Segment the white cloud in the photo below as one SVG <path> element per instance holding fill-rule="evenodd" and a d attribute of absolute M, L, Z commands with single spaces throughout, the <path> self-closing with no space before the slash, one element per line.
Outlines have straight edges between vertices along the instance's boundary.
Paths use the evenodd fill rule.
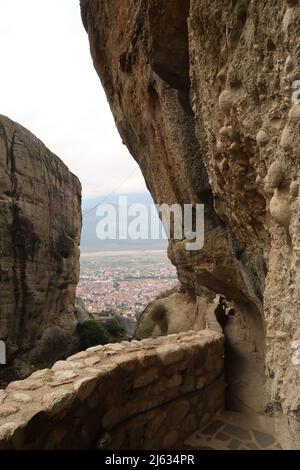
<path fill-rule="evenodd" d="M 0 0 L 0 56 L 1 64 L 0 87 L 0 113 L 6 115 L 28 128 L 59 156 L 82 181 L 84 197 L 101 195 L 111 191 L 130 174 L 137 165 L 122 143 L 116 128 L 99 79 L 94 69 L 90 55 L 87 36 L 82 25 L 78 0 Z M 144 191 L 146 186 L 138 169 L 130 179 L 122 186 L 121 190 L 131 192 Z"/>

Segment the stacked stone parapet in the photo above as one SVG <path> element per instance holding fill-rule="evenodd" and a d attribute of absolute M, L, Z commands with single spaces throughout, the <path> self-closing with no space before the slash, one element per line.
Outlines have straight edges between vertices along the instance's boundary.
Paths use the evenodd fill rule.
<path fill-rule="evenodd" d="M 170 449 L 182 445 L 185 439 L 199 426 L 209 421 L 214 414 L 223 408 L 224 394 L 224 351 L 223 336 L 216 332 L 202 330 L 137 341 L 125 342 L 93 347 L 57 363 L 50 369 L 39 370 L 24 380 L 10 383 L 5 390 L 0 391 L 0 449 Z"/>

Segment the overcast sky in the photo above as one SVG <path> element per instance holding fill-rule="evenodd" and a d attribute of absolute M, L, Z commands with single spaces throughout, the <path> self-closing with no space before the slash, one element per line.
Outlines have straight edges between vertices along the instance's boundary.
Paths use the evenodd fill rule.
<path fill-rule="evenodd" d="M 117 187 L 137 168 L 136 172 L 119 188 L 118 193 L 145 191 L 144 181 L 136 164 L 122 143 L 116 128 L 99 79 L 94 69 L 90 55 L 87 36 L 81 22 L 79 0 L 0 0 L 0 113 L 5 115 L 25 126 L 44 142 L 53 152 L 57 154 L 80 179 L 83 186 L 83 197 L 88 198 L 107 194 Z"/>

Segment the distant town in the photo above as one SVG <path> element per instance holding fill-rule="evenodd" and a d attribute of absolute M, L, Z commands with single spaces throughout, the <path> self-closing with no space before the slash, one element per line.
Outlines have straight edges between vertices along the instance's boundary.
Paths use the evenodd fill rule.
<path fill-rule="evenodd" d="M 108 310 L 112 310 L 118 314 L 127 317 L 134 317 L 145 309 L 145 307 L 161 293 L 176 286 L 177 282 L 176 270 L 168 259 L 165 251 L 154 251 L 150 251 L 104 252 L 84 254 L 81 257 L 81 275 L 77 290 L 77 295 L 82 298 L 88 311 L 92 313 L 97 313 Z"/>

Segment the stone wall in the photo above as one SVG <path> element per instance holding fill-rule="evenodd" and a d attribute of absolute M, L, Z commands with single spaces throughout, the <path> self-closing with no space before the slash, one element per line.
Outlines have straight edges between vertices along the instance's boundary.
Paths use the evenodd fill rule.
<path fill-rule="evenodd" d="M 52 368 L 38 371 L 25 380 L 10 383 L 4 391 L 0 391 L 0 449 L 161 449 L 179 448 L 186 437 L 199 426 L 208 422 L 215 413 L 223 408 L 224 394 L 224 380 L 223 376 L 224 358 L 223 336 L 216 332 L 202 330 L 198 332 L 192 331 L 169 336 L 93 347 L 57 363 Z"/>

